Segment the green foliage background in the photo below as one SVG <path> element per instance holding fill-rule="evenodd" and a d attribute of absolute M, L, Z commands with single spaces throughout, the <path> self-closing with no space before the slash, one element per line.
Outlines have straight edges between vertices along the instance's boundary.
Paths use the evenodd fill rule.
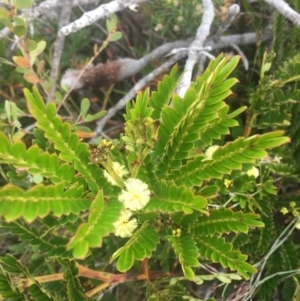
<path fill-rule="evenodd" d="M 110 89 L 93 92 L 99 103 L 95 104 L 77 94 L 71 95 L 65 106 L 60 105 L 65 93 L 62 89 L 57 92 L 55 102 L 47 103 L 45 93 L 53 84 L 48 74 L 51 63 L 51 43 L 56 34 L 54 25 L 48 38 L 41 38 L 42 26 L 37 23 L 35 36 L 26 35 L 27 21 L 4 19 L 2 26 L 7 26 L 26 42 L 26 47 L 13 54 L 7 53 L 8 41 L 0 40 L 0 50 L 2 74 L 0 82 L 3 100 L 0 104 L 1 121 L 0 144 L 1 182 L 0 195 L 0 300 L 96 300 L 102 291 L 104 300 L 203 300 L 208 289 L 214 288 L 211 297 L 217 300 L 232 300 L 240 289 L 239 300 L 272 300 L 276 294 L 282 300 L 298 300 L 299 296 L 299 180 L 300 127 L 299 116 L 299 81 L 300 77 L 299 30 L 277 13 L 270 15 L 268 5 L 251 5 L 245 0 L 241 0 L 242 15 L 228 31 L 236 32 L 240 24 L 247 24 L 244 31 L 255 31 L 259 34 L 269 22 L 273 22 L 272 40 L 243 48 L 250 64 L 250 70 L 245 73 L 239 57 L 216 53 L 216 59 L 211 61 L 202 75 L 194 80 L 183 99 L 175 93 L 181 75 L 180 66 L 174 66 L 170 73 L 149 88 L 139 93 L 134 101 L 128 102 L 123 116 L 119 116 L 117 122 L 124 125 L 124 131 L 113 136 L 109 149 L 106 139 L 99 140 L 97 145 L 89 146 L 87 139 L 81 139 L 83 133 L 89 134 L 87 127 L 103 115 L 107 105 L 106 98 L 112 103 L 130 86 L 128 81 Z M 153 1 L 142 6 L 144 25 L 152 29 L 159 24 L 163 26 L 157 35 L 153 29 L 150 41 L 152 48 L 158 46 L 161 38 L 173 40 L 190 36 L 196 31 L 198 24 L 190 26 L 185 17 L 199 4 L 175 1 Z M 150 200 L 144 208 L 133 213 L 139 225 L 130 238 L 121 238 L 114 235 L 115 229 L 114 223 L 119 219 L 123 206 L 118 197 L 124 188 L 124 181 L 115 174 L 111 164 L 116 161 L 127 167 L 131 178 L 138 178 L 147 184 L 151 193 Z M 62 60 L 62 70 L 71 65 L 80 66 L 87 54 L 93 55 L 93 43 L 83 31 L 70 36 Z M 119 15 L 119 22 L 123 25 L 120 55 L 138 57 L 146 53 L 141 29 L 129 40 L 131 30 L 125 13 Z M 102 54 L 108 56 L 116 49 L 115 43 L 110 43 Z M 120 185 L 112 185 L 104 175 L 106 170 Z M 33 70 L 22 60 L 31 54 Z M 221 12 L 226 2 L 216 1 L 216 9 Z M 259 177 L 248 172 L 255 166 L 259 170 Z M 300 10 L 298 1 L 289 1 L 296 11 Z M 34 83 L 34 73 L 40 77 L 42 85 Z M 211 146 L 218 146 L 211 156 L 207 152 Z M 32 130 L 23 130 L 33 122 L 36 127 Z M 174 20 L 178 20 L 179 30 L 171 25 Z M 124 41 L 130 42 L 132 47 L 128 50 Z M 116 29 L 112 18 L 109 28 Z M 108 30 L 108 42 L 113 33 Z M 99 149 L 100 157 L 93 155 Z M 216 18 L 214 27 L 221 21 Z"/>

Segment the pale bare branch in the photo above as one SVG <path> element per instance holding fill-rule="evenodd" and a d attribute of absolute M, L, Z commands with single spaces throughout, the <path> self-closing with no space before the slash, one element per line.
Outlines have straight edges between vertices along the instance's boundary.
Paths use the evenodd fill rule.
<path fill-rule="evenodd" d="M 181 80 L 178 86 L 177 93 L 181 96 L 183 96 L 190 85 L 192 77 L 192 73 L 195 65 L 198 61 L 200 56 L 200 52 L 204 45 L 204 43 L 209 34 L 211 25 L 213 21 L 214 17 L 214 9 L 213 4 L 211 0 L 202 0 L 204 11 L 201 24 L 197 31 L 197 33 L 194 42 L 190 45 L 189 51 L 188 58 L 185 65 L 185 71 Z"/>
<path fill-rule="evenodd" d="M 281 0 L 263 0 L 267 3 L 273 7 L 281 14 L 288 19 L 293 23 L 299 28 L 300 28 L 300 14 L 293 10 L 285 1 Z"/>
<path fill-rule="evenodd" d="M 227 30 L 234 20 L 237 15 L 240 11 L 240 9 L 239 5 L 235 4 L 233 4 L 228 8 L 228 12 L 226 17 L 225 19 L 218 28 L 217 32 L 214 34 L 214 38 L 218 38 Z"/>
<path fill-rule="evenodd" d="M 58 31 L 57 37 L 54 46 L 52 65 L 50 76 L 54 81 L 52 88 L 49 94 L 48 101 L 48 102 L 52 100 L 54 96 L 56 89 L 56 84 L 60 62 L 65 40 L 65 36 L 60 33 L 60 31 Z M 66 0 L 62 8 L 59 23 L 59 28 L 69 23 L 70 17 L 71 16 L 73 0 Z"/>
<path fill-rule="evenodd" d="M 68 35 L 79 30 L 92 24 L 98 20 L 102 18 L 106 18 L 110 16 L 110 15 L 114 13 L 125 9 L 126 7 L 143 2 L 147 1 L 145 0 L 115 0 L 105 4 L 104 4 L 100 6 L 94 10 L 84 13 L 82 17 L 66 26 L 61 29 L 61 31 L 64 35 Z"/>

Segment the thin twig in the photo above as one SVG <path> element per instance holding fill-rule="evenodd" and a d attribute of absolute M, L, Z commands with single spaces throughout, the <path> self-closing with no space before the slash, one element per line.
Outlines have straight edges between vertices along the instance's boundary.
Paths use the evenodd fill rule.
<path fill-rule="evenodd" d="M 209 34 L 210 30 L 214 17 L 214 9 L 213 4 L 211 0 L 202 0 L 204 11 L 201 24 L 197 31 L 195 39 L 191 45 L 189 49 L 189 54 L 185 66 L 185 71 L 178 85 L 177 92 L 179 96 L 183 97 L 185 93 L 190 85 L 192 77 L 192 73 L 195 65 L 198 61 L 200 56 L 200 52 L 204 45 L 204 43 Z"/>
<path fill-rule="evenodd" d="M 242 61 L 246 71 L 247 69 L 248 71 L 249 66 L 249 62 L 247 58 L 243 52 L 239 47 L 239 46 L 236 45 L 232 43 L 231 46 L 231 47 L 235 49 L 237 53 L 241 56 Z"/>
<path fill-rule="evenodd" d="M 48 11 L 53 11 L 56 7 L 60 7 L 65 5 L 65 1 L 57 0 L 47 0 L 43 2 L 42 2 L 38 5 L 32 9 L 23 11 L 25 12 L 17 16 L 20 18 L 24 18 L 27 19 L 29 23 L 37 19 L 42 15 L 46 15 L 50 12 Z M 74 6 L 90 4 L 93 2 L 99 1 L 97 0 L 73 0 L 73 8 Z M 0 31 L 0 38 L 9 35 L 11 31 L 6 27 Z"/>
<path fill-rule="evenodd" d="M 288 19 L 293 23 L 299 28 L 300 28 L 300 14 L 293 10 L 285 1 L 281 0 L 263 0 L 267 3 L 273 7 L 281 14 Z"/>
<path fill-rule="evenodd" d="M 59 29 L 56 40 L 54 46 L 52 65 L 50 76 L 53 80 L 54 79 L 52 87 L 48 97 L 47 102 L 52 101 L 54 97 L 56 89 L 56 84 L 60 62 L 61 57 L 64 46 L 65 38 L 65 36 L 61 34 L 60 29 L 62 27 L 69 23 L 70 18 L 72 10 L 72 6 L 73 0 L 65 0 L 62 8 L 58 28 L 59 26 Z"/>
<path fill-rule="evenodd" d="M 145 0 L 117 0 L 101 5 L 97 8 L 94 10 L 84 13 L 82 17 L 66 26 L 61 29 L 62 34 L 67 35 L 68 35 L 79 30 L 92 24 L 98 20 L 102 18 L 107 18 L 112 14 L 125 9 L 127 7 L 133 4 L 136 4 L 147 1 Z"/>
<path fill-rule="evenodd" d="M 213 34 L 213 38 L 218 40 L 221 35 L 228 29 L 234 20 L 237 15 L 240 11 L 240 9 L 239 5 L 236 4 L 232 4 L 234 5 L 229 6 L 227 15 L 225 19 L 218 28 L 218 29 L 214 35 Z"/>
<path fill-rule="evenodd" d="M 286 241 L 294 230 L 297 222 L 299 218 L 295 218 L 284 230 L 278 237 L 273 244 L 268 252 L 264 257 L 262 257 L 264 258 L 254 265 L 255 267 L 259 267 L 260 269 L 259 273 L 255 275 L 252 275 L 249 284 L 247 291 L 242 301 L 246 301 L 250 299 L 253 293 L 257 288 L 260 285 L 267 280 L 266 278 L 260 280 L 266 264 L 270 256 Z M 291 273 L 295 271 L 293 271 L 285 271 L 281 273 Z M 269 274 L 268 279 L 274 277 L 276 275 L 270 275 Z"/>

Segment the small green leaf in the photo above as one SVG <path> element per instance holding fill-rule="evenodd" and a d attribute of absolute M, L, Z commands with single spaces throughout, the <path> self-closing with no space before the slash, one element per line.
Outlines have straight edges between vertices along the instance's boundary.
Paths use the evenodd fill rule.
<path fill-rule="evenodd" d="M 243 106 L 241 107 L 230 114 L 229 113 L 228 118 L 232 119 L 233 118 L 237 116 L 246 110 L 248 108 L 245 106 Z"/>
<path fill-rule="evenodd" d="M 106 111 L 101 111 L 93 115 L 87 114 L 86 119 L 85 117 L 85 122 L 89 122 L 102 118 L 106 113 Z"/>
<path fill-rule="evenodd" d="M 37 217 L 38 215 L 39 207 L 36 202 L 32 202 L 30 201 L 25 203 L 24 209 L 23 216 L 26 221 L 30 222 L 34 221 Z"/>
<path fill-rule="evenodd" d="M 223 274 L 219 274 L 218 276 L 217 274 L 217 279 L 224 283 L 231 283 L 231 280 L 226 276 L 228 275 Z"/>
<path fill-rule="evenodd" d="M 9 11 L 4 8 L 5 7 L 0 7 L 0 19 L 7 19 L 11 16 L 10 15 Z"/>
<path fill-rule="evenodd" d="M 119 258 L 117 262 L 116 268 L 117 266 L 118 271 L 123 272 L 125 272 L 131 268 L 134 262 L 134 255 L 133 251 L 129 248 L 122 252 L 122 253 Z"/>
<path fill-rule="evenodd" d="M 91 129 L 85 126 L 77 126 L 76 125 L 75 130 L 79 132 L 89 133 L 93 133 Z"/>
<path fill-rule="evenodd" d="M 5 217 L 6 221 L 10 222 L 15 220 L 19 218 L 23 213 L 24 208 L 26 204 L 24 203 L 26 202 L 21 203 L 17 202 L 12 202 L 8 205 L 7 203 L 7 211 L 5 215 Z"/>
<path fill-rule="evenodd" d="M 88 224 L 83 224 L 79 226 L 74 237 L 72 239 L 68 244 L 67 246 L 67 250 L 69 250 L 76 247 L 77 245 L 81 243 L 81 242 L 85 236 L 88 230 L 89 226 Z"/>
<path fill-rule="evenodd" d="M 63 153 L 62 151 L 59 155 L 60 158 L 65 161 L 69 162 L 73 162 L 75 160 L 74 155 L 69 153 Z"/>
<path fill-rule="evenodd" d="M 42 53 L 46 47 L 46 42 L 44 41 L 40 41 L 37 43 L 37 47 L 32 51 L 30 51 L 30 55 L 31 57 L 35 57 Z"/>
<path fill-rule="evenodd" d="M 217 185 L 209 185 L 204 187 L 199 190 L 198 194 L 204 197 L 210 197 L 214 195 L 218 192 L 219 188 Z"/>
<path fill-rule="evenodd" d="M 6 154 L 10 152 L 10 146 L 11 144 L 7 137 L 2 133 L 0 131 L 0 154 Z"/>
<path fill-rule="evenodd" d="M 116 41 L 122 38 L 122 32 L 118 31 L 114 33 L 110 36 L 110 40 L 111 42 Z"/>
<path fill-rule="evenodd" d="M 110 260 L 110 264 L 111 263 L 123 253 L 125 249 L 126 250 L 127 249 L 126 246 L 123 246 L 114 253 L 113 254 Z"/>
<path fill-rule="evenodd" d="M 31 7 L 33 3 L 33 0 L 13 0 L 13 4 L 15 5 L 17 9 L 26 9 Z"/>
<path fill-rule="evenodd" d="M 277 147 L 290 142 L 291 141 L 289 137 L 277 137 L 279 138 L 274 138 L 269 140 L 260 142 L 255 145 L 256 147 L 263 148 L 272 148 Z"/>
<path fill-rule="evenodd" d="M 89 251 L 89 243 L 86 241 L 84 240 L 79 243 L 81 244 L 77 244 L 73 251 L 73 256 L 78 259 L 84 259 L 87 255 Z"/>
<path fill-rule="evenodd" d="M 264 63 L 266 64 L 262 65 L 262 71 L 261 69 L 262 74 L 263 74 L 268 71 L 269 71 L 271 67 L 271 63 Z"/>
<path fill-rule="evenodd" d="M 116 15 L 114 14 L 112 14 L 109 19 L 106 20 L 106 27 L 108 32 L 112 32 L 116 28 L 118 20 Z"/>
<path fill-rule="evenodd" d="M 233 56 L 235 57 L 231 58 L 229 62 L 223 67 L 222 68 L 215 81 L 215 85 L 217 85 L 220 83 L 229 76 L 236 67 L 240 59 L 240 57 L 238 56 Z"/>
<path fill-rule="evenodd" d="M 27 74 L 31 73 L 31 70 L 30 69 L 26 67 L 22 67 L 18 66 L 16 69 L 16 71 L 23 74 Z"/>
<path fill-rule="evenodd" d="M 88 98 L 84 98 L 81 102 L 81 109 L 80 111 L 83 118 L 85 117 L 88 111 L 90 106 L 90 102 Z"/>
<path fill-rule="evenodd" d="M 187 265 L 182 264 L 182 269 L 184 274 L 186 278 L 192 281 L 195 279 L 195 275 L 191 267 L 189 266 L 185 266 Z"/>
<path fill-rule="evenodd" d="M 26 41 L 26 49 L 29 51 L 33 51 L 37 48 L 37 44 L 34 40 L 28 39 Z"/>
<path fill-rule="evenodd" d="M 88 221 L 89 224 L 95 224 L 102 213 L 104 205 L 103 191 L 101 189 L 93 201 L 91 206 L 90 209 L 90 213 Z"/>
<path fill-rule="evenodd" d="M 22 26 L 16 26 L 13 28 L 13 32 L 19 37 L 24 36 L 26 32 L 26 27 Z"/>
<path fill-rule="evenodd" d="M 21 26 L 26 27 L 26 23 L 24 19 L 19 17 L 14 17 L 13 20 L 16 26 Z"/>
<path fill-rule="evenodd" d="M 238 272 L 241 273 L 242 276 L 246 278 L 247 279 L 250 277 L 246 274 L 247 276 L 245 277 L 245 271 L 249 273 L 256 273 L 257 271 L 253 266 L 245 262 L 241 261 L 237 263 L 236 263 L 235 267 Z"/>
<path fill-rule="evenodd" d="M 14 25 L 12 23 L 9 19 L 0 19 L 0 23 L 1 23 L 5 26 L 10 29 L 12 29 Z"/>
<path fill-rule="evenodd" d="M 8 65 L 15 66 L 15 64 L 3 58 L 0 58 L 0 63 L 7 64 Z M 1 24 L 1 19 L 0 22 Z"/>
<path fill-rule="evenodd" d="M 181 209 L 184 213 L 185 214 L 192 214 L 193 212 L 193 211 L 190 207 L 186 206 L 182 206 Z"/>

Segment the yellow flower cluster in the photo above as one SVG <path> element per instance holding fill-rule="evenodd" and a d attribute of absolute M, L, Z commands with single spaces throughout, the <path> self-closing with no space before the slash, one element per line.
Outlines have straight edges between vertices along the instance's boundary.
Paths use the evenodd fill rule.
<path fill-rule="evenodd" d="M 289 205 L 289 210 L 287 207 L 283 207 L 280 211 L 283 215 L 285 215 L 290 212 L 291 212 L 294 217 L 298 217 L 298 221 L 296 225 L 295 224 L 295 228 L 296 228 L 300 230 L 300 213 L 299 208 L 296 207 L 296 203 L 294 202 L 290 202 Z"/>
<path fill-rule="evenodd" d="M 118 221 L 114 223 L 115 229 L 116 227 L 115 234 L 116 236 L 125 237 L 129 237 L 131 236 L 133 231 L 137 226 L 137 220 L 134 218 L 130 220 L 132 213 L 130 210 L 126 209 L 124 209 L 121 213 L 121 215 Z"/>
<path fill-rule="evenodd" d="M 205 160 L 212 160 L 213 153 L 220 147 L 217 145 L 213 145 L 209 147 L 208 147 L 206 151 L 205 152 L 205 156 L 206 156 Z"/>
<path fill-rule="evenodd" d="M 116 236 L 125 237 L 130 237 L 133 231 L 137 226 L 137 221 L 135 218 L 131 219 L 132 215 L 132 211 L 140 210 L 149 202 L 150 198 L 150 191 L 147 184 L 138 179 L 133 178 L 129 178 L 124 182 L 125 188 L 118 197 L 119 201 L 123 203 L 125 208 L 122 212 L 120 217 L 118 221 L 114 223 L 115 229 L 116 227 L 115 234 Z"/>
<path fill-rule="evenodd" d="M 232 182 L 231 180 L 227 179 L 225 179 L 224 182 L 225 187 L 228 189 Z"/>
<path fill-rule="evenodd" d="M 125 207 L 126 208 L 133 211 L 142 209 L 148 202 L 150 198 L 150 190 L 148 189 L 148 185 L 138 179 L 130 178 L 124 182 L 126 188 L 127 189 L 122 191 L 118 198 L 124 205 Z"/>
<path fill-rule="evenodd" d="M 289 203 L 289 205 L 290 211 L 288 208 L 284 207 L 279 211 L 284 214 L 284 215 L 288 213 L 289 212 L 291 212 L 292 213 L 294 217 L 299 216 L 299 211 L 297 209 L 299 208 L 296 208 L 296 203 L 293 201 Z"/>
<path fill-rule="evenodd" d="M 176 237 L 180 237 L 181 235 L 181 229 L 179 228 L 175 230 L 172 230 L 172 235 Z"/>
<path fill-rule="evenodd" d="M 248 176 L 254 176 L 256 178 L 259 176 L 259 172 L 258 167 L 257 169 L 254 165 L 251 169 L 246 172 Z"/>

